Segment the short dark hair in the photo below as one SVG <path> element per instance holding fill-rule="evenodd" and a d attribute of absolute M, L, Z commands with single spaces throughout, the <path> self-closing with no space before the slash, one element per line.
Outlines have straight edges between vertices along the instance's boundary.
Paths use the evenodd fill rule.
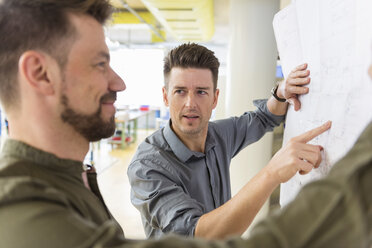
<path fill-rule="evenodd" d="M 96 19 L 99 23 L 103 24 L 111 15 L 113 9 L 108 0 L 0 0 L 0 100 L 4 108 L 14 107 L 20 99 L 19 97 L 17 77 L 18 71 L 18 62 L 23 53 L 29 50 L 33 50 L 45 52 L 55 58 L 62 69 L 63 69 L 67 61 L 68 55 L 73 41 L 76 36 L 76 30 L 69 19 L 68 14 L 86 14 Z"/>
<path fill-rule="evenodd" d="M 215 57 L 214 52 L 201 45 L 194 43 L 187 43 L 179 46 L 171 50 L 168 54 L 164 59 L 164 66 L 163 70 L 165 83 L 165 86 L 168 90 L 169 76 L 172 68 L 176 67 L 183 68 L 196 68 L 209 69 L 212 73 L 214 88 L 215 91 L 217 89 L 218 73 L 219 68 L 220 64 L 217 58 Z"/>

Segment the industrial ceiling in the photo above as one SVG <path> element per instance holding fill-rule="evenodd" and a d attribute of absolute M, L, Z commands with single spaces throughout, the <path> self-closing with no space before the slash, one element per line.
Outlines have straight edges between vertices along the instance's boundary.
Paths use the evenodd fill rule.
<path fill-rule="evenodd" d="M 110 39 L 124 43 L 149 43 L 174 41 L 179 42 L 191 41 L 198 42 L 209 42 L 215 35 L 216 22 L 218 27 L 222 25 L 227 26 L 228 12 L 229 1 L 225 0 L 132 0 L 111 0 L 112 4 L 115 6 L 117 10 L 113 17 L 113 21 L 107 32 Z M 217 9 L 218 13 L 214 13 Z"/>

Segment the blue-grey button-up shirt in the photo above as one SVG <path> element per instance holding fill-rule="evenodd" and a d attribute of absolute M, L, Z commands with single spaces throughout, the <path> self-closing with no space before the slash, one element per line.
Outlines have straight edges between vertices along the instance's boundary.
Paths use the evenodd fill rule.
<path fill-rule="evenodd" d="M 131 192 L 131 200 L 133 204 L 141 213 L 143 223 L 147 237 L 158 237 L 170 232 L 189 236 L 193 236 L 198 219 L 204 214 L 221 206 L 231 198 L 231 193 L 229 167 L 231 159 L 241 150 L 248 145 L 258 140 L 268 131 L 272 131 L 274 127 L 280 124 L 284 117 L 273 115 L 267 108 L 267 100 L 257 100 L 253 102 L 257 108 L 257 111 L 247 112 L 239 117 L 233 117 L 209 123 L 205 149 L 205 153 L 195 152 L 187 148 L 171 129 L 170 122 L 163 128 L 157 131 L 140 144 L 128 169 L 128 176 L 132 187 Z"/>

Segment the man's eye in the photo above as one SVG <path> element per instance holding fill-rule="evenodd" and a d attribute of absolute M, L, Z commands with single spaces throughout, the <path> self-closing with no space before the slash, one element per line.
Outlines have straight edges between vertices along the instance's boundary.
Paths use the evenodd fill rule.
<path fill-rule="evenodd" d="M 102 62 L 98 62 L 94 65 L 98 68 L 101 69 L 105 69 L 105 71 L 108 65 L 108 62 L 106 61 L 100 61 Z"/>
<path fill-rule="evenodd" d="M 106 62 L 101 62 L 97 64 L 99 67 L 105 67 L 106 66 Z"/>
<path fill-rule="evenodd" d="M 207 92 L 203 90 L 199 90 L 198 93 L 198 94 L 202 95 L 206 95 L 207 93 Z"/>
<path fill-rule="evenodd" d="M 184 93 L 184 90 L 175 90 L 175 94 L 180 94 Z"/>

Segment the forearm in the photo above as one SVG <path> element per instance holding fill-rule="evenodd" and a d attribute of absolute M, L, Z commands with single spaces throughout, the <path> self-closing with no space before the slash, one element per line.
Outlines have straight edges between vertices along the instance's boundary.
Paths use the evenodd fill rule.
<path fill-rule="evenodd" d="M 286 102 L 280 102 L 276 100 L 272 95 L 268 100 L 267 103 L 267 107 L 270 112 L 275 115 L 285 115 L 287 111 L 288 103 Z"/>
<path fill-rule="evenodd" d="M 247 229 L 262 206 L 271 194 L 278 184 L 269 174 L 267 169 L 265 168 L 254 177 L 230 200 L 220 207 L 200 217 L 195 230 L 195 237 L 200 237 L 210 239 L 223 239 L 229 236 L 240 235 Z"/>

